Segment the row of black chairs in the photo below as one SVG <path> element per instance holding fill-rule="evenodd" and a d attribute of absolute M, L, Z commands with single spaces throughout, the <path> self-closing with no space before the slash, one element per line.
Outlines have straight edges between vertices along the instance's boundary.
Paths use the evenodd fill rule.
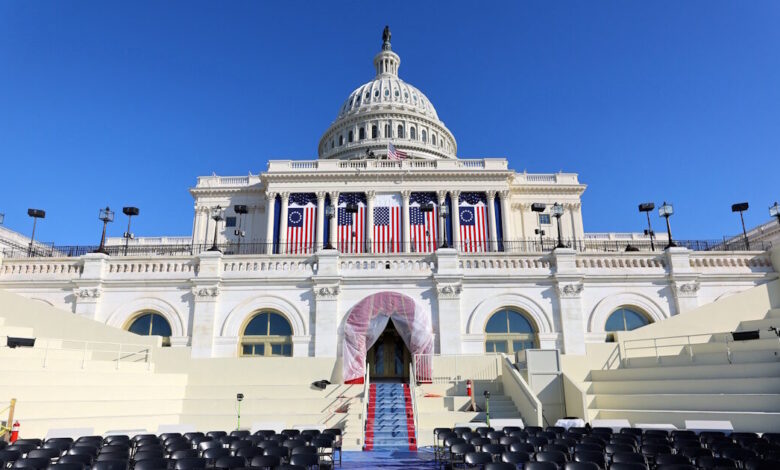
<path fill-rule="evenodd" d="M 332 468 L 335 464 L 335 455 L 341 465 L 341 429 L 313 430 L 300 430 L 288 429 L 279 433 L 269 430 L 262 430 L 250 435 L 249 431 L 236 431 L 229 433 L 220 431 L 183 433 L 143 434 L 132 436 L 84 436 L 74 440 L 70 438 L 34 439 L 21 439 L 10 445 L 4 442 L 0 443 L 0 469 L 53 470 L 84 470 L 88 468 L 99 470 L 193 470 L 208 469 L 231 470 L 250 467 L 260 469 L 281 468 L 288 466 L 305 468 Z"/>
<path fill-rule="evenodd" d="M 459 427 L 455 428 L 435 428 L 434 433 L 434 457 L 439 464 L 449 467 L 481 468 L 489 463 L 499 463 L 540 469 L 551 464 L 557 469 L 594 467 L 601 469 L 652 469 L 674 466 L 708 469 L 722 467 L 727 468 L 758 469 L 771 468 L 780 470 L 780 434 L 733 433 L 728 435 L 722 432 L 703 432 L 698 434 L 691 431 L 644 430 L 636 428 L 625 428 L 616 433 L 610 428 L 599 428 L 525 427 L 508 427 L 498 430 L 488 427 L 476 428 Z"/>

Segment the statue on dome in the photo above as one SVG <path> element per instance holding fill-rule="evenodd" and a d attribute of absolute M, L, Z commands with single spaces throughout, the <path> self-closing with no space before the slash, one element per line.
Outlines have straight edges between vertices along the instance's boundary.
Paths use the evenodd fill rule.
<path fill-rule="evenodd" d="M 391 33 L 388 25 L 386 25 L 384 29 L 382 34 L 383 44 L 382 49 L 385 50 L 390 50 L 390 47 Z"/>

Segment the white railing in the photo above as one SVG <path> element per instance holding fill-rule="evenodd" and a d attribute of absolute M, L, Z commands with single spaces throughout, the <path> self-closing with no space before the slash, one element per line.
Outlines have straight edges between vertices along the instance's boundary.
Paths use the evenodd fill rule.
<path fill-rule="evenodd" d="M 501 367 L 502 367 L 501 377 L 504 393 L 509 395 L 515 405 L 520 411 L 525 423 L 534 426 L 544 426 L 543 405 L 529 385 L 523 378 L 507 356 L 502 355 Z"/>
<path fill-rule="evenodd" d="M 50 361 L 61 360 L 80 362 L 81 369 L 86 369 L 88 361 L 100 361 L 113 362 L 117 371 L 122 363 L 141 363 L 146 364 L 146 369 L 150 370 L 153 359 L 153 347 L 149 345 L 128 343 L 108 342 L 62 339 L 44 339 L 38 338 L 31 351 L 39 353 L 42 368 L 47 368 Z"/>
<path fill-rule="evenodd" d="M 416 398 L 417 390 L 417 386 L 416 373 L 414 364 L 413 360 L 410 364 L 410 396 L 413 414 L 414 424 L 414 438 L 415 446 L 418 442 L 419 427 L 418 420 L 417 397 Z"/>
<path fill-rule="evenodd" d="M 628 366 L 633 352 L 634 358 L 645 357 L 652 357 L 660 362 L 662 356 L 676 356 L 686 351 L 692 363 L 695 359 L 694 346 L 703 344 L 718 345 L 723 347 L 724 357 L 728 364 L 732 363 L 732 350 L 731 346 L 734 341 L 729 332 L 712 333 L 636 339 L 621 341 L 618 353 L 622 364 Z"/>
<path fill-rule="evenodd" d="M 368 405 L 370 393 L 370 380 L 369 365 L 366 361 L 365 366 L 364 384 L 363 399 L 363 408 L 361 418 L 362 446 L 365 447 L 366 441 L 366 435 L 367 415 Z"/>
<path fill-rule="evenodd" d="M 476 381 L 491 381 L 497 379 L 500 375 L 500 355 L 490 353 L 486 354 L 445 355 L 423 354 L 414 354 L 415 380 L 420 383 L 445 384 L 463 381 L 469 379 Z"/>

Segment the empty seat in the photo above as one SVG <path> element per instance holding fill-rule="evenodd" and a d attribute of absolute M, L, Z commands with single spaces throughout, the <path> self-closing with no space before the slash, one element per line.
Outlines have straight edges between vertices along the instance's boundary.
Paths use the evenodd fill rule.
<path fill-rule="evenodd" d="M 720 467 L 725 468 L 736 468 L 735 462 L 729 459 L 716 457 L 707 456 L 703 456 L 696 459 L 696 466 L 702 469 L 712 469 Z"/>
<path fill-rule="evenodd" d="M 173 468 L 176 470 L 203 469 L 206 468 L 207 460 L 204 458 L 182 458 L 184 459 L 179 459 L 173 462 Z"/>
<path fill-rule="evenodd" d="M 599 470 L 602 468 L 595 463 L 591 462 L 568 462 L 562 467 L 566 470 Z"/>
<path fill-rule="evenodd" d="M 299 435 L 300 435 L 300 430 L 294 429 L 283 429 L 280 434 L 286 436 L 291 437 L 295 437 Z"/>
<path fill-rule="evenodd" d="M 97 456 L 98 452 L 98 448 L 90 446 L 74 446 L 68 451 L 68 455 L 89 455 L 93 460 Z"/>
<path fill-rule="evenodd" d="M 750 461 L 745 463 L 744 468 L 746 470 L 773 470 L 780 469 L 780 460 L 758 460 L 754 461 Z"/>
<path fill-rule="evenodd" d="M 290 464 L 299 466 L 305 468 L 312 468 L 319 465 L 319 457 L 315 454 L 297 454 L 290 457 Z"/>
<path fill-rule="evenodd" d="M 451 446 L 449 452 L 449 461 L 453 468 L 457 466 L 457 463 L 464 463 L 465 459 L 465 455 L 471 452 L 475 452 L 475 448 L 473 445 L 466 443 L 458 443 Z"/>
<path fill-rule="evenodd" d="M 208 460 L 213 462 L 220 458 L 230 456 L 230 450 L 225 448 L 220 447 L 218 448 L 210 448 L 203 451 L 200 456 Z"/>
<path fill-rule="evenodd" d="M 251 467 L 256 468 L 265 469 L 269 469 L 274 468 L 280 464 L 281 458 L 277 456 L 269 455 L 264 455 L 252 458 L 251 463 Z"/>
<path fill-rule="evenodd" d="M 529 443 L 519 442 L 514 442 L 509 445 L 509 450 L 513 452 L 520 452 L 533 453 L 537 450 L 533 445 Z"/>
<path fill-rule="evenodd" d="M 32 445 L 34 449 L 41 446 L 43 442 L 41 439 L 33 438 L 29 438 L 25 439 L 17 439 L 14 443 L 14 444 L 21 445 Z"/>
<path fill-rule="evenodd" d="M 465 454 L 464 460 L 467 465 L 484 465 L 493 461 L 493 458 L 491 454 L 486 452 L 470 452 Z"/>
<path fill-rule="evenodd" d="M 641 463 L 614 463 L 609 466 L 610 470 L 648 470 L 647 464 Z"/>
<path fill-rule="evenodd" d="M 662 455 L 657 455 L 655 461 L 656 465 L 662 465 L 685 464 L 691 464 L 691 461 L 686 457 L 682 455 L 678 454 L 660 454 Z"/>
<path fill-rule="evenodd" d="M 696 470 L 696 467 L 690 464 L 666 464 L 664 465 L 660 465 L 656 467 L 656 470 Z"/>
<path fill-rule="evenodd" d="M 72 463 L 78 464 L 84 466 L 84 467 L 91 466 L 93 460 L 93 456 L 81 454 L 79 455 L 65 455 L 60 458 L 57 463 L 61 464 Z"/>
<path fill-rule="evenodd" d="M 518 452 L 506 451 L 501 454 L 501 461 L 507 463 L 516 464 L 514 465 L 525 463 L 531 461 L 531 454 L 524 452 Z"/>
<path fill-rule="evenodd" d="M 646 464 L 646 459 L 642 454 L 634 453 L 626 453 L 621 452 L 613 454 L 612 459 L 612 463 L 637 463 Z"/>
<path fill-rule="evenodd" d="M 22 443 L 22 444 L 15 443 L 6 447 L 6 450 L 14 450 L 19 451 L 22 455 L 26 455 L 30 451 L 38 447 L 38 446 L 29 443 L 27 444 Z"/>
<path fill-rule="evenodd" d="M 127 470 L 128 466 L 128 462 L 125 460 L 105 460 L 96 462 L 91 466 L 92 470 Z"/>
<path fill-rule="evenodd" d="M 223 448 L 222 443 L 210 437 L 206 437 L 207 440 L 201 441 L 196 444 L 198 449 L 201 451 L 205 451 L 206 449 L 219 448 Z"/>
<path fill-rule="evenodd" d="M 190 458 L 196 458 L 200 456 L 197 450 L 191 449 L 185 449 L 183 450 L 177 450 L 171 453 L 170 456 L 171 459 L 176 460 Z"/>
<path fill-rule="evenodd" d="M 495 461 L 505 450 L 505 447 L 499 444 L 495 444 L 491 443 L 492 444 L 486 444 L 481 447 L 481 452 L 489 453 L 493 456 Z"/>
<path fill-rule="evenodd" d="M 281 446 L 276 447 L 272 447 L 264 449 L 264 455 L 269 456 L 274 456 L 278 457 L 282 459 L 287 459 L 289 456 L 289 452 L 288 448 Z"/>
<path fill-rule="evenodd" d="M 242 467 L 246 464 L 245 459 L 241 457 L 229 456 L 224 456 L 216 460 L 214 467 L 218 469 L 233 469 Z"/>
<path fill-rule="evenodd" d="M 732 447 L 724 449 L 719 453 L 721 457 L 737 461 L 745 462 L 758 459 L 757 458 L 756 452 L 746 449 L 739 447 Z"/>
<path fill-rule="evenodd" d="M 46 470 L 84 470 L 85 466 L 81 464 L 75 463 L 58 463 L 56 464 L 50 464 Z"/>
<path fill-rule="evenodd" d="M 561 466 L 567 461 L 567 456 L 564 452 L 552 451 L 547 452 L 543 451 L 534 454 L 534 460 L 538 462 L 553 462 Z"/>
<path fill-rule="evenodd" d="M 250 447 L 246 448 L 241 448 L 236 450 L 233 455 L 243 458 L 248 461 L 257 456 L 263 455 L 263 449 L 256 447 Z"/>
<path fill-rule="evenodd" d="M 516 466 L 512 464 L 503 462 L 492 462 L 485 465 L 484 470 L 516 470 Z"/>
<path fill-rule="evenodd" d="M 27 453 L 27 458 L 40 458 L 53 459 L 58 458 L 61 454 L 60 450 L 56 449 L 48 448 L 41 448 L 39 449 L 34 449 Z"/>
<path fill-rule="evenodd" d="M 16 469 L 46 469 L 51 462 L 50 458 L 38 457 L 36 458 L 24 458 L 18 459 L 12 464 L 11 468 Z"/>
<path fill-rule="evenodd" d="M 163 433 L 159 435 L 160 440 L 164 442 L 169 439 L 174 438 L 183 438 L 183 434 L 176 432 L 172 432 L 168 433 Z"/>
<path fill-rule="evenodd" d="M 600 452 L 590 451 L 579 451 L 574 453 L 574 462 L 589 462 L 594 463 L 603 469 L 605 466 L 605 458 L 604 453 Z"/>
<path fill-rule="evenodd" d="M 151 458 L 135 462 L 133 466 L 133 470 L 157 470 L 166 469 L 169 464 L 169 460 L 162 458 Z"/>
<path fill-rule="evenodd" d="M 153 450 L 144 450 L 136 452 L 133 456 L 132 461 L 140 461 L 150 459 L 162 458 L 164 455 L 162 449 L 155 449 Z"/>
<path fill-rule="evenodd" d="M 558 470 L 558 465 L 553 462 L 528 462 L 523 465 L 523 470 Z M 486 465 L 486 470 L 488 468 Z"/>

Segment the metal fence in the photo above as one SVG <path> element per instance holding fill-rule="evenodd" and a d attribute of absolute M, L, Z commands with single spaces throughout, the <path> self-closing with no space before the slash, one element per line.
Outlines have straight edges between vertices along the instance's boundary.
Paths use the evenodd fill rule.
<path fill-rule="evenodd" d="M 339 246 L 334 247 L 342 255 L 431 253 L 444 247 L 453 248 L 463 255 L 498 252 L 509 253 L 547 253 L 553 251 L 558 245 L 556 240 L 525 239 L 523 240 L 501 240 L 494 244 L 489 241 L 478 244 L 461 242 L 454 246 L 450 243 L 421 246 L 415 243 L 373 243 L 366 242 L 361 245 Z M 251 243 L 193 244 L 125 245 L 112 245 L 104 247 L 104 252 L 111 256 L 192 256 L 216 249 L 226 255 L 271 255 L 275 254 L 292 255 L 312 255 L 317 250 L 314 246 L 302 248 L 291 243 L 287 244 L 260 242 Z M 579 252 L 662 252 L 666 247 L 666 241 L 656 241 L 652 246 L 648 239 L 632 240 L 577 239 L 563 241 L 563 246 Z M 0 252 L 5 258 L 48 257 L 77 257 L 98 251 L 98 245 L 61 245 L 24 247 L 0 241 Z M 747 247 L 744 240 L 676 240 L 673 245 L 696 251 L 745 251 Z M 753 251 L 762 251 L 771 248 L 771 242 L 752 241 L 748 247 Z"/>

